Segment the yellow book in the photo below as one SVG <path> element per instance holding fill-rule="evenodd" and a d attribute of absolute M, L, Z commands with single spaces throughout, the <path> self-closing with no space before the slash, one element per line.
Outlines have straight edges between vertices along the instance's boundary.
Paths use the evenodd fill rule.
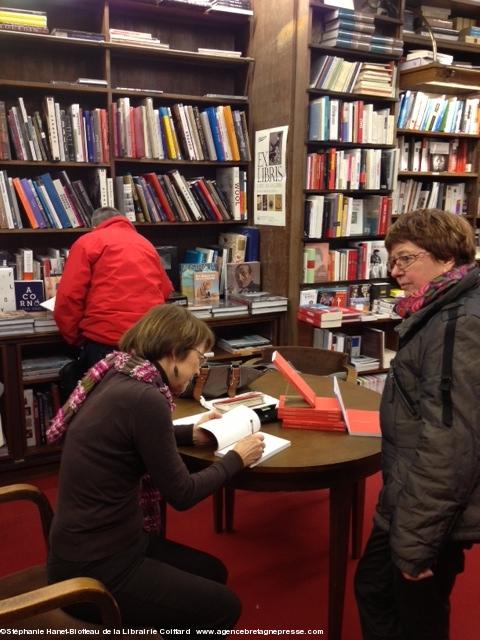
<path fill-rule="evenodd" d="M 34 16 L 30 15 L 18 14 L 8 12 L 4 12 L 0 11 L 0 24 L 12 24 L 30 26 L 47 27 L 47 21 L 46 17 L 42 16 Z"/>
<path fill-rule="evenodd" d="M 223 107 L 223 111 L 230 147 L 232 152 L 233 160 L 238 162 L 240 159 L 240 154 L 234 126 L 232 111 L 230 105 L 226 105 Z"/>
<path fill-rule="evenodd" d="M 344 226 L 343 217 L 344 219 L 344 197 L 342 193 L 336 194 L 337 198 L 337 216 L 335 232 L 335 237 L 342 237 L 342 230 Z"/>
<path fill-rule="evenodd" d="M 168 115 L 168 111 L 163 106 L 160 110 L 167 146 L 168 158 L 173 159 L 177 159 L 176 150 L 170 120 Z"/>

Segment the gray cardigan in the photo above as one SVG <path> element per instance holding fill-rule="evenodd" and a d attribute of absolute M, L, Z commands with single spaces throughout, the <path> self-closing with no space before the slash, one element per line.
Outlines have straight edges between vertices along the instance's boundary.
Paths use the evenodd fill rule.
<path fill-rule="evenodd" d="M 375 521 L 383 530 L 389 530 L 393 560 L 400 569 L 414 575 L 434 565 L 440 547 L 449 538 L 468 542 L 480 541 L 480 414 L 479 410 L 480 388 L 480 303 L 479 270 L 475 268 L 437 299 L 402 322 L 397 328 L 400 339 L 400 347 L 387 380 L 381 404 L 383 486 L 376 509 Z M 440 385 L 448 310 L 456 307 L 458 315 L 454 341 L 452 381 L 450 390 L 453 409 L 452 426 L 447 426 L 443 420 L 443 400 Z"/>

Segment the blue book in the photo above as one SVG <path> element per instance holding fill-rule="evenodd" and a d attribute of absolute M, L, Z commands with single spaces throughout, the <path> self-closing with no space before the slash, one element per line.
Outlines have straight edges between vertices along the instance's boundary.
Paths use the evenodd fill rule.
<path fill-rule="evenodd" d="M 26 311 L 31 312 L 44 310 L 40 303 L 45 301 L 44 290 L 44 285 L 43 280 L 15 280 L 14 285 L 15 289 L 16 309 L 20 311 Z"/>
<path fill-rule="evenodd" d="M 20 180 L 24 193 L 28 200 L 36 220 L 40 228 L 47 228 L 47 224 L 46 219 L 36 199 L 31 186 L 29 182 L 25 177 Z"/>
<path fill-rule="evenodd" d="M 221 140 L 220 130 L 217 117 L 216 108 L 214 107 L 208 107 L 205 111 L 207 113 L 213 140 L 218 160 L 221 161 L 225 161 L 225 155 L 223 147 Z"/>
<path fill-rule="evenodd" d="M 71 228 L 72 226 L 71 222 L 63 205 L 56 190 L 51 177 L 49 173 L 39 175 L 39 178 L 45 187 L 52 203 L 56 211 L 62 225 L 62 228 Z"/>
<path fill-rule="evenodd" d="M 403 95 L 402 93 L 401 103 L 398 118 L 398 128 L 404 128 L 407 118 L 409 110 L 409 106 L 411 103 L 412 98 L 412 94 L 411 90 L 407 90 Z"/>
<path fill-rule="evenodd" d="M 259 245 L 260 233 L 258 227 L 249 226 L 245 226 L 238 232 L 243 235 L 246 236 L 247 240 L 245 252 L 245 262 L 254 262 L 259 260 Z"/>
<path fill-rule="evenodd" d="M 57 224 L 50 211 L 50 208 L 41 189 L 39 184 L 33 179 L 32 185 L 42 205 L 43 210 L 48 220 L 49 224 L 53 228 L 57 228 Z"/>

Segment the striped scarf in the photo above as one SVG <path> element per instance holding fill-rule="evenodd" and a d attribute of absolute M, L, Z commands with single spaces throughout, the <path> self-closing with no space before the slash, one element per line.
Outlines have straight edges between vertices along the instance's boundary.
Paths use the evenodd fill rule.
<path fill-rule="evenodd" d="M 46 434 L 48 443 L 55 443 L 61 440 L 65 434 L 71 421 L 96 385 L 100 382 L 111 369 L 115 370 L 142 382 L 156 386 L 166 399 L 172 412 L 176 408 L 169 388 L 161 379 L 158 369 L 149 361 L 124 352 L 114 351 L 91 367 L 80 381 L 63 406 L 57 413 L 51 422 Z M 144 518 L 144 529 L 150 533 L 159 533 L 161 528 L 161 519 L 159 502 L 161 498 L 159 491 L 154 487 L 150 476 L 146 473 L 141 480 L 140 497 L 139 499 Z"/>
<path fill-rule="evenodd" d="M 471 264 L 454 267 L 449 271 L 434 278 L 419 289 L 411 294 L 400 299 L 395 306 L 395 312 L 403 318 L 407 317 L 429 304 L 439 297 L 443 292 L 459 282 L 470 271 L 477 265 Z"/>

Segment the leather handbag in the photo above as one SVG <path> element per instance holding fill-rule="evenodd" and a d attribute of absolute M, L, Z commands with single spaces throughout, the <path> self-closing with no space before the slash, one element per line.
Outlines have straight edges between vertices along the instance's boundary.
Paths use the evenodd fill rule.
<path fill-rule="evenodd" d="M 238 391 L 246 387 L 255 380 L 266 373 L 269 369 L 268 365 L 253 365 L 233 363 L 223 363 L 219 364 L 211 363 L 208 365 L 202 366 L 199 374 L 195 377 L 182 395 L 184 397 L 192 397 L 199 402 L 201 396 L 208 398 L 215 398 L 227 395 L 231 397 L 235 396 Z"/>

